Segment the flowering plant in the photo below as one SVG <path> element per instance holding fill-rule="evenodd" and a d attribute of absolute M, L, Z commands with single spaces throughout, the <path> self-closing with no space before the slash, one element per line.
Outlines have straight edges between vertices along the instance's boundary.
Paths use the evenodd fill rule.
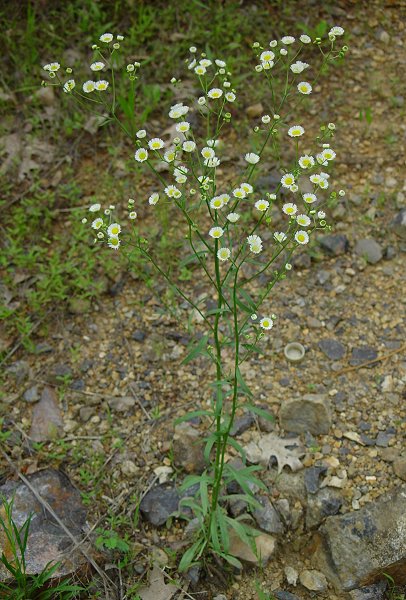
<path fill-rule="evenodd" d="M 137 215 L 138 200 L 128 199 L 128 221 L 113 218 L 114 205 L 104 209 L 97 203 L 90 207 L 92 229 L 96 232 L 96 241 L 134 256 L 134 252 L 151 263 L 172 288 L 194 309 L 205 329 L 204 334 L 193 342 L 184 363 L 204 354 L 214 365 L 213 395 L 206 404 L 184 417 L 201 416 L 210 424 L 204 450 L 207 467 L 201 475 L 187 477 L 183 485 L 186 489 L 197 484 L 196 498 L 181 501 L 192 510 L 197 523 L 196 538 L 181 560 L 180 570 L 186 569 L 209 551 L 235 565 L 240 563 L 230 552 L 230 531 L 234 530 L 244 541 L 252 545 L 256 532 L 241 520 L 231 518 L 227 511 L 226 485 L 235 480 L 242 489 L 242 497 L 250 508 L 258 505 L 251 490 L 253 485 L 265 487 L 254 474 L 258 467 L 246 465 L 244 451 L 231 434 L 237 411 L 245 409 L 266 417 L 268 413 L 255 404 L 253 394 L 244 380 L 241 367 L 258 348 L 258 343 L 273 327 L 276 318 L 266 301 L 276 283 L 285 278 L 292 268 L 291 257 L 298 248 L 308 244 L 315 232 L 329 228 L 323 206 L 338 194 L 330 188 L 330 165 L 337 155 L 329 143 L 336 133 L 334 123 L 322 124 L 315 138 L 309 139 L 307 129 L 293 118 L 300 103 L 312 94 L 324 66 L 344 57 L 348 47 L 336 48 L 336 41 L 345 31 L 337 26 L 331 29 L 326 40 L 287 36 L 271 41 L 266 49 L 256 42 L 252 46 L 256 60 L 255 71 L 269 86 L 268 113 L 262 115 L 240 160 L 232 170 L 233 184 L 225 177 L 222 164 L 226 126 L 232 121 L 232 106 L 238 99 L 226 61 L 203 53 L 199 57 L 196 47 L 191 47 L 187 67 L 195 76 L 200 92 L 198 97 L 172 104 L 168 116 L 174 123 L 169 143 L 148 133 L 137 120 L 135 108 L 140 62 L 129 63 L 125 68 L 118 67 L 123 36 L 104 33 L 92 48 L 95 54 L 90 70 L 101 77 L 79 84 L 72 78 L 62 78 L 60 63 L 53 62 L 44 67 L 52 81 L 43 84 L 59 86 L 78 103 L 96 112 L 107 112 L 109 120 L 115 121 L 134 145 L 134 160 L 147 167 L 155 178 L 157 188 L 147 199 L 152 211 L 159 204 L 182 215 L 192 260 L 202 274 L 216 298 L 216 306 L 208 311 L 204 302 L 191 297 L 156 258 Z M 255 190 L 255 176 L 269 148 L 280 174 L 278 182 L 261 198 Z M 273 231 L 272 209 L 280 203 L 286 220 L 280 231 Z M 318 70 L 299 58 L 310 54 L 314 47 L 320 58 Z M 237 471 L 227 460 L 229 451 L 240 454 L 244 467 Z M 118 97 L 117 76 L 129 79 L 127 97 Z M 197 112 L 205 126 L 193 125 Z M 177 89 L 182 83 L 173 77 L 171 82 Z M 282 156 L 282 147 L 286 146 L 286 160 Z"/>

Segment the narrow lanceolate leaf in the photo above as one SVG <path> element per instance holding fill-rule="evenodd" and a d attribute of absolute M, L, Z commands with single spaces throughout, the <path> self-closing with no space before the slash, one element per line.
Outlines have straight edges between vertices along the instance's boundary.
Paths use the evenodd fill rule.
<path fill-rule="evenodd" d="M 206 345 L 207 347 L 207 343 L 209 336 L 205 334 L 198 342 L 194 344 L 191 350 L 183 360 L 181 364 L 186 364 L 193 360 L 198 356 L 202 354 L 207 354 Z"/>
<path fill-rule="evenodd" d="M 245 382 L 242 376 L 239 368 L 237 366 L 236 372 L 236 376 L 238 385 L 245 395 L 246 395 L 252 398 L 253 394 Z"/>
<path fill-rule="evenodd" d="M 218 531 L 218 529 L 217 510 L 215 510 L 212 515 L 211 521 L 210 524 L 210 539 L 213 550 L 217 553 L 221 553 L 221 546 Z"/>
<path fill-rule="evenodd" d="M 269 421 L 275 422 L 275 418 L 273 414 L 266 410 L 256 406 L 252 404 L 244 404 L 239 407 L 247 409 L 250 412 L 254 413 L 263 418 Z"/>
<path fill-rule="evenodd" d="M 230 564 L 240 570 L 242 569 L 242 565 L 240 561 L 235 557 L 229 554 L 218 552 L 218 556 L 219 556 L 225 560 Z"/>
<path fill-rule="evenodd" d="M 210 454 L 213 447 L 217 439 L 217 432 L 213 432 L 209 437 L 206 442 L 205 448 L 204 451 L 204 457 L 206 462 L 208 463 L 210 459 Z"/>
<path fill-rule="evenodd" d="M 215 417 L 212 411 L 208 410 L 195 410 L 197 411 L 192 411 L 178 418 L 174 421 L 174 424 L 177 425 L 183 422 L 188 421 L 196 417 L 203 416 L 207 416 L 211 418 Z"/>
<path fill-rule="evenodd" d="M 242 446 L 235 440 L 231 437 L 228 437 L 227 442 L 227 444 L 231 446 L 235 449 L 237 450 L 237 451 L 240 455 L 244 463 L 245 463 L 246 459 L 246 455 L 244 450 Z"/>
<path fill-rule="evenodd" d="M 218 517 L 218 523 L 220 532 L 220 536 L 222 548 L 226 554 L 228 554 L 229 548 L 229 535 L 227 525 L 226 517 L 221 507 L 219 505 L 216 510 Z"/>
<path fill-rule="evenodd" d="M 181 560 L 179 566 L 179 571 L 182 572 L 188 569 L 193 562 L 195 558 L 198 558 L 203 550 L 206 544 L 205 540 L 199 539 L 186 551 Z"/>
<path fill-rule="evenodd" d="M 234 519 L 226 516 L 226 521 L 228 525 L 232 527 L 240 539 L 247 545 L 253 549 L 255 547 L 254 544 L 251 528 L 248 527 Z"/>

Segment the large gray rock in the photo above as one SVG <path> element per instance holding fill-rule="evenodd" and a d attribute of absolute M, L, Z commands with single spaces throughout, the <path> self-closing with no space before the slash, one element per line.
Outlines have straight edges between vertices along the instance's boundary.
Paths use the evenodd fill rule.
<path fill-rule="evenodd" d="M 32 414 L 32 422 L 29 437 L 36 442 L 42 442 L 56 439 L 62 430 L 63 426 L 63 419 L 57 396 L 53 388 L 49 387 L 45 387 L 42 392 L 40 401 L 34 407 Z"/>
<path fill-rule="evenodd" d="M 328 517 L 316 535 L 317 548 L 315 558 L 320 568 L 329 578 L 338 590 L 350 590 L 371 585 L 382 579 L 382 573 L 388 574 L 399 584 L 406 583 L 406 486 L 401 486 L 358 511 L 339 516 Z"/>
<path fill-rule="evenodd" d="M 204 442 L 199 433 L 199 431 L 187 423 L 182 423 L 176 426 L 173 441 L 173 458 L 175 466 L 183 468 L 188 473 L 202 473 L 206 466 L 204 455 Z"/>
<path fill-rule="evenodd" d="M 307 394 L 302 397 L 289 400 L 282 403 L 279 415 L 280 423 L 281 428 L 288 432 L 302 433 L 309 432 L 315 435 L 324 434 L 328 434 L 331 424 L 331 420 L 330 403 L 328 397 L 323 394 Z"/>
<path fill-rule="evenodd" d="M 369 264 L 375 264 L 381 260 L 383 256 L 383 252 L 381 247 L 374 239 L 370 238 L 366 238 L 358 241 L 355 246 L 354 250 L 357 255 L 365 258 Z"/>
<path fill-rule="evenodd" d="M 402 208 L 396 216 L 391 222 L 391 226 L 394 232 L 402 239 L 406 240 L 406 208 Z"/>
<path fill-rule="evenodd" d="M 164 525 L 169 517 L 178 511 L 179 506 L 180 496 L 173 484 L 162 484 L 151 488 L 143 498 L 140 504 L 140 511 L 143 517 L 151 524 L 158 527 Z"/>

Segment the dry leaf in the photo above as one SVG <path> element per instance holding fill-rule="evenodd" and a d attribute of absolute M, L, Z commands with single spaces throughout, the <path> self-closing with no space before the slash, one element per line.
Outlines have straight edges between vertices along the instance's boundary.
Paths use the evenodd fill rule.
<path fill-rule="evenodd" d="M 149 585 L 141 587 L 137 592 L 142 600 L 170 600 L 178 590 L 178 588 L 175 584 L 169 583 L 165 583 L 165 579 L 161 569 L 158 565 L 154 564 L 152 571 L 149 576 Z"/>
<path fill-rule="evenodd" d="M 258 463 L 266 467 L 268 466 L 271 458 L 275 457 L 278 464 L 278 474 L 282 471 L 285 465 L 289 466 L 294 473 L 304 467 L 299 458 L 306 454 L 301 444 L 299 437 L 284 439 L 280 438 L 273 432 L 261 437 L 258 442 L 251 442 L 245 448 L 246 455 L 249 462 L 256 464 Z"/>

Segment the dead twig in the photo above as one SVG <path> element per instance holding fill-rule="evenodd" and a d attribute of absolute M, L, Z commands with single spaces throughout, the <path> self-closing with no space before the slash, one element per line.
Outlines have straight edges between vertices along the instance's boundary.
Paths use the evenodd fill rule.
<path fill-rule="evenodd" d="M 374 359 L 365 362 L 358 365 L 347 367 L 339 371 L 334 374 L 336 376 L 349 372 L 360 369 L 364 367 L 377 362 L 384 361 L 396 354 L 403 352 L 406 348 L 406 343 L 404 345 L 397 349 L 391 351 Z"/>

